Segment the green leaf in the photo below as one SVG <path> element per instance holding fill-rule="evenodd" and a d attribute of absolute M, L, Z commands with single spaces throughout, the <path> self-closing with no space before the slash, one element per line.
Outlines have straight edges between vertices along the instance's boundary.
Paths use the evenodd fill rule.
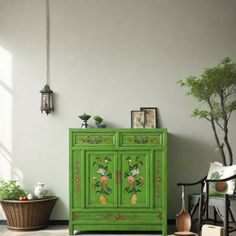
<path fill-rule="evenodd" d="M 128 171 L 125 171 L 124 176 L 124 178 L 126 178 L 130 175 L 126 172 Z"/>
<path fill-rule="evenodd" d="M 124 188 L 124 191 L 128 192 L 130 188 L 131 187 L 128 187 Z"/>
<path fill-rule="evenodd" d="M 138 164 L 134 164 L 133 167 L 134 168 L 138 168 Z"/>
<path fill-rule="evenodd" d="M 18 200 L 19 198 L 19 197 L 27 195 L 27 194 L 20 186 L 15 180 L 5 181 L 1 180 L 3 181 L 0 181 L 0 200 Z"/>
<path fill-rule="evenodd" d="M 192 114 L 192 117 L 195 117 L 200 119 L 204 118 L 208 118 L 210 116 L 210 112 L 205 110 L 201 110 L 197 108 L 197 109 L 194 110 Z"/>

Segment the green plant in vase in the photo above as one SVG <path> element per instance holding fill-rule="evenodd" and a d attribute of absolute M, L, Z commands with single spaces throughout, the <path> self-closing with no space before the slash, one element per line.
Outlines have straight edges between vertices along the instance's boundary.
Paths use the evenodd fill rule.
<path fill-rule="evenodd" d="M 105 128 L 106 126 L 106 124 L 102 124 L 103 118 L 101 116 L 97 115 L 93 117 L 94 120 L 97 127 L 98 128 Z"/>
<path fill-rule="evenodd" d="M 91 115 L 84 113 L 84 114 L 79 116 L 79 117 L 83 122 L 81 126 L 81 128 L 88 128 L 88 126 L 87 122 L 91 117 Z"/>
<path fill-rule="evenodd" d="M 144 183 L 143 180 L 143 176 L 140 170 L 140 167 L 143 166 L 143 163 L 138 155 L 135 159 L 135 163 L 133 164 L 132 165 L 132 160 L 130 156 L 127 156 L 126 159 L 128 163 L 128 168 L 124 173 L 124 178 L 127 179 L 128 185 L 128 187 L 123 190 L 129 194 L 131 194 L 131 198 L 130 200 L 131 204 L 136 204 L 138 199 L 137 198 L 137 193 L 140 192 L 141 192 L 141 187 L 142 187 Z"/>
<path fill-rule="evenodd" d="M 99 200 L 102 205 L 106 205 L 107 203 L 107 201 L 106 196 L 110 196 L 112 193 L 112 189 L 109 183 L 109 180 L 112 179 L 112 175 L 111 171 L 109 167 L 109 162 L 110 164 L 111 160 L 109 157 L 102 158 L 100 157 L 96 157 L 96 159 L 93 163 L 94 168 L 95 166 L 96 172 L 96 176 L 95 174 L 92 178 L 94 182 L 93 186 L 92 184 L 94 190 L 98 193 L 100 194 Z"/>

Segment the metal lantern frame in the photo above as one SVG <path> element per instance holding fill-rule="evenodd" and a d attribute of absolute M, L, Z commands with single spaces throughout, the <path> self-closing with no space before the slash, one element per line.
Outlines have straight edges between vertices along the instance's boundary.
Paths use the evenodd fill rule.
<path fill-rule="evenodd" d="M 40 90 L 41 96 L 41 109 L 40 107 L 41 113 L 45 112 L 47 115 L 51 112 L 54 111 L 53 93 L 53 92 L 50 88 L 48 84 L 47 83 L 41 91 Z"/>

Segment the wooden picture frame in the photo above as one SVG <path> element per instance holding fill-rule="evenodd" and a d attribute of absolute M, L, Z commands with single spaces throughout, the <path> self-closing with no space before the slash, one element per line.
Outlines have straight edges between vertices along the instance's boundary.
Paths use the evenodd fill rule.
<path fill-rule="evenodd" d="M 145 112 L 143 111 L 138 110 L 135 110 L 131 111 L 131 128 L 144 128 L 145 122 Z"/>
<path fill-rule="evenodd" d="M 147 128 L 157 128 L 157 108 L 155 107 L 142 107 L 141 106 L 140 111 L 143 111 L 145 114 L 145 119 L 144 117 L 145 123 L 144 127 Z"/>

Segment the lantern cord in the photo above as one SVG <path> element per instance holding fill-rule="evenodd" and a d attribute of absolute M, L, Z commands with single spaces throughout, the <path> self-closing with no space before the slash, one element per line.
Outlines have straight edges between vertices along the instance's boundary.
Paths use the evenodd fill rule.
<path fill-rule="evenodd" d="M 51 86 L 50 85 L 50 15 L 49 0 L 45 0 L 46 2 L 46 35 L 47 33 L 46 38 L 46 48 L 47 58 L 46 65 L 47 81 L 47 85 Z"/>

